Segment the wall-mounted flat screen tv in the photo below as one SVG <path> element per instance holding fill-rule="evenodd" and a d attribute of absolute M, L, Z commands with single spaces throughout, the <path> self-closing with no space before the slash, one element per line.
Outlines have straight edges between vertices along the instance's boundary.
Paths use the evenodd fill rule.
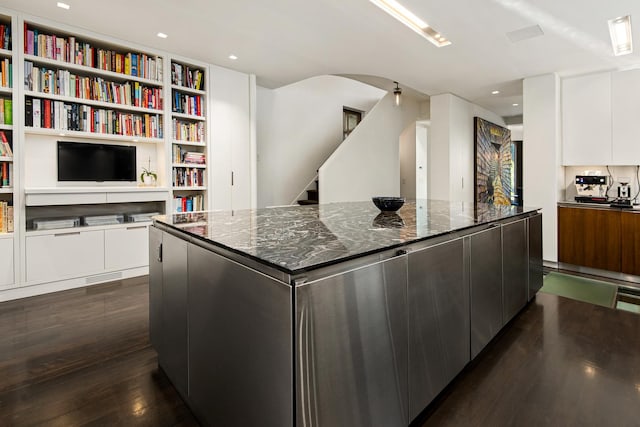
<path fill-rule="evenodd" d="M 90 181 L 95 182 L 118 181 L 136 181 L 136 146 L 111 145 L 107 144 L 58 141 L 57 149 L 58 181 Z"/>

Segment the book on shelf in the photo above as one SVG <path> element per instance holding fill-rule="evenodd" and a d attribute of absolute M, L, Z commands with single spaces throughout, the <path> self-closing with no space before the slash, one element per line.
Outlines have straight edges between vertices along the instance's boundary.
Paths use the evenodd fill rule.
<path fill-rule="evenodd" d="M 37 66 L 30 61 L 25 61 L 25 74 L 30 75 L 25 80 L 25 89 L 30 91 L 90 100 L 106 102 L 129 106 L 161 110 L 163 98 L 161 88 L 147 86 L 137 82 L 126 82 L 122 83 L 109 81 L 101 77 L 76 75 L 67 70 L 61 69 L 55 70 Z"/>
<path fill-rule="evenodd" d="M 31 116 L 25 109 L 25 123 L 32 123 L 33 128 L 42 128 L 69 131 L 78 131 L 105 134 L 152 138 L 163 138 L 163 124 L 162 115 L 147 113 L 133 113 L 93 107 L 88 105 L 46 99 L 32 98 L 33 105 Z"/>
<path fill-rule="evenodd" d="M 12 104 L 12 100 L 10 99 L 4 99 L 3 102 L 3 123 L 8 125 L 12 125 L 13 123 Z"/>
<path fill-rule="evenodd" d="M 10 233 L 14 231 L 13 206 L 9 204 L 9 202 L 4 201 L 0 201 L 0 233 Z"/>
<path fill-rule="evenodd" d="M 204 142 L 205 132 L 205 124 L 200 121 L 194 123 L 173 118 L 172 121 L 172 131 L 173 139 L 177 141 L 200 142 Z"/>
<path fill-rule="evenodd" d="M 65 37 L 52 34 L 45 34 L 40 30 L 25 23 L 24 29 L 25 37 L 24 53 L 53 60 L 134 76 L 157 81 L 162 81 L 162 73 L 163 61 L 161 57 L 141 53 L 118 51 L 94 46 L 90 42 L 80 40 L 73 36 Z M 132 64 L 136 64 L 135 69 Z"/>
<path fill-rule="evenodd" d="M 7 57 L 0 62 L 0 86 L 7 88 L 12 88 L 12 76 L 13 74 L 11 61 Z"/>
<path fill-rule="evenodd" d="M 174 197 L 173 202 L 173 211 L 178 213 L 185 212 L 201 211 L 204 210 L 204 195 L 193 195 L 191 196 L 180 196 Z"/>
<path fill-rule="evenodd" d="M 204 186 L 204 173 L 203 169 L 199 168 L 179 167 L 174 167 L 172 172 L 173 178 L 173 187 L 199 187 Z"/>
<path fill-rule="evenodd" d="M 12 50 L 12 39 L 11 26 L 6 24 L 0 24 L 0 48 L 7 50 Z"/>
<path fill-rule="evenodd" d="M 9 187 L 9 188 L 13 186 L 13 164 L 10 162 L 0 162 L 0 187 L 5 187 L 5 188 Z"/>
<path fill-rule="evenodd" d="M 2 156 L 11 157 L 13 157 L 13 154 L 11 146 L 5 133 L 3 130 L 0 130 L 0 147 L 1 145 L 0 151 Z"/>

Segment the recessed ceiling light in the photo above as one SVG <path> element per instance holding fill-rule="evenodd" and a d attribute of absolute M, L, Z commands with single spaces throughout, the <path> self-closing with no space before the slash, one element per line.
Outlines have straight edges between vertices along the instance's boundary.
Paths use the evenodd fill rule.
<path fill-rule="evenodd" d="M 70 5 L 62 2 L 57 2 L 57 7 L 67 10 L 71 9 L 70 8 Z"/>
<path fill-rule="evenodd" d="M 232 60 L 236 60 L 239 58 L 236 55 L 232 54 L 231 54 L 227 57 Z"/>
<path fill-rule="evenodd" d="M 167 34 L 160 32 L 158 32 L 157 35 L 157 37 L 164 38 L 166 39 L 168 36 Z"/>
<path fill-rule="evenodd" d="M 393 17 L 398 20 L 417 33 L 438 47 L 443 47 L 452 43 L 444 37 L 437 31 L 431 27 L 424 21 L 417 16 L 412 12 L 395 0 L 370 0 L 370 1 Z"/>
<path fill-rule="evenodd" d="M 495 90 L 490 93 L 494 95 L 501 93 L 500 92 L 499 90 Z"/>
<path fill-rule="evenodd" d="M 619 17 L 614 19 L 608 20 L 610 35 L 615 56 L 618 56 L 632 53 L 632 33 L 631 28 L 630 15 Z"/>
<path fill-rule="evenodd" d="M 515 107 L 518 106 L 520 105 L 517 103 L 514 103 L 511 105 Z"/>

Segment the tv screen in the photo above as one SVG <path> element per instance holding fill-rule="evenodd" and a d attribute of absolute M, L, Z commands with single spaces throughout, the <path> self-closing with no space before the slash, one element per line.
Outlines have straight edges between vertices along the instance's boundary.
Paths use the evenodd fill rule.
<path fill-rule="evenodd" d="M 58 181 L 94 181 L 98 182 L 111 181 L 136 181 L 136 146 L 129 146 L 115 145 L 58 141 L 57 159 L 58 163 Z"/>

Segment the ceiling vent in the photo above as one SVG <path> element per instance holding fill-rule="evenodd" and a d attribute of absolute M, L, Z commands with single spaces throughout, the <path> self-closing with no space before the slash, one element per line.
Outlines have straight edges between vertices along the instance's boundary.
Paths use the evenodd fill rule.
<path fill-rule="evenodd" d="M 543 31 L 539 25 L 534 25 L 506 33 L 507 38 L 513 43 L 519 42 L 528 39 L 544 35 Z"/>

